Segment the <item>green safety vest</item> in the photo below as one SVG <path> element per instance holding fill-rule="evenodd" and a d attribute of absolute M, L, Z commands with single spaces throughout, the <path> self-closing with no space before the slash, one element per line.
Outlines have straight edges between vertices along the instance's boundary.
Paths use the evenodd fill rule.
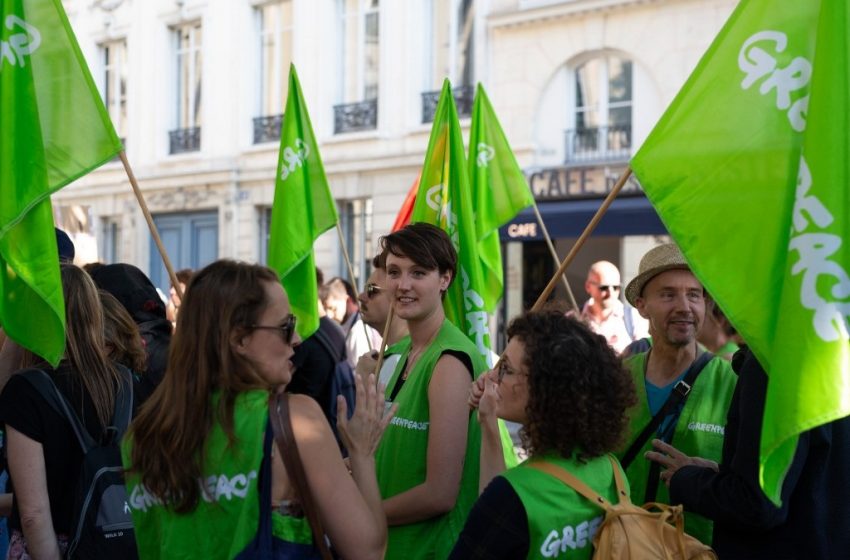
<path fill-rule="evenodd" d="M 381 496 L 386 499 L 404 492 L 424 482 L 426 477 L 426 461 L 429 430 L 429 412 L 428 389 L 434 367 L 445 350 L 461 351 L 471 357 L 475 378 L 486 370 L 486 365 L 472 342 L 447 319 L 433 341 L 416 362 L 395 399 L 399 409 L 386 430 L 376 454 L 376 469 Z M 480 428 L 474 414 L 470 414 L 467 426 L 467 445 L 460 487 L 455 507 L 449 512 L 427 520 L 405 525 L 389 527 L 387 552 L 385 558 L 411 560 L 447 557 L 462 530 L 466 518 L 478 494 L 480 447 Z M 399 378 L 410 351 L 410 337 L 398 342 L 401 358 L 387 386 L 388 400 Z"/>
<path fill-rule="evenodd" d="M 699 457 L 717 462 L 721 460 L 727 413 L 738 377 L 731 368 L 729 362 L 719 357 L 714 357 L 706 364 L 694 383 L 675 427 L 671 444 L 687 456 Z M 645 373 L 647 353 L 640 353 L 626 359 L 624 363 L 632 373 L 639 402 L 629 411 L 630 425 L 624 451 L 651 420 L 645 385 Z M 631 486 L 631 498 L 634 504 L 643 504 L 651 462 L 643 456 L 650 450 L 653 437 L 649 437 L 643 448 L 626 470 Z M 695 513 L 685 512 L 685 531 L 707 545 L 711 545 L 713 522 Z M 659 481 L 655 502 L 670 504 L 669 490 L 666 485 Z"/>
<path fill-rule="evenodd" d="M 528 466 L 526 461 L 519 466 L 508 470 L 501 475 L 508 481 L 521 500 L 527 516 L 529 540 L 528 559 L 563 557 L 572 560 L 589 560 L 593 553 L 592 540 L 605 515 L 604 510 L 575 491 L 553 476 Z M 542 459 L 568 471 L 614 505 L 619 502 L 611 463 L 607 455 L 591 459 L 582 465 L 574 456 L 568 459 L 552 454 L 544 454 Z M 535 461 L 541 460 L 534 457 L 528 460 Z"/>
<path fill-rule="evenodd" d="M 234 407 L 234 426 L 235 444 L 231 446 L 220 424 L 215 421 L 208 435 L 206 461 L 200 483 L 206 490 L 194 511 L 184 514 L 178 514 L 164 506 L 141 485 L 139 473 L 127 473 L 126 484 L 140 559 L 231 559 L 245 548 L 257 533 L 259 519 L 258 475 L 262 464 L 264 436 L 268 419 L 268 392 L 257 390 L 238 394 Z M 272 530 L 274 535 L 289 542 L 311 544 L 312 538 L 307 518 L 295 518 L 272 512 Z M 122 456 L 124 467 L 128 469 L 132 440 L 126 438 L 122 443 Z M 218 391 L 212 395 L 212 408 L 217 411 L 219 395 Z"/>

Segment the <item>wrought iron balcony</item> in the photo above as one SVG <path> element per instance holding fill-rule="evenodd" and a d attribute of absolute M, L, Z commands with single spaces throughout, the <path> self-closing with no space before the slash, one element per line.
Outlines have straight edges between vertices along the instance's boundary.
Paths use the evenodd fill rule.
<path fill-rule="evenodd" d="M 254 144 L 277 141 L 281 139 L 281 129 L 283 114 L 255 117 L 253 120 L 254 140 Z"/>
<path fill-rule="evenodd" d="M 586 128 L 566 131 L 566 154 L 565 159 L 566 163 L 575 163 L 598 162 L 602 161 L 611 162 L 627 161 L 631 157 L 632 139 L 630 124 L 618 126 Z"/>
<path fill-rule="evenodd" d="M 170 146 L 169 151 L 170 155 L 199 151 L 200 145 L 201 127 L 192 127 L 169 131 Z"/>
<path fill-rule="evenodd" d="M 474 98 L 474 86 L 461 86 L 452 89 L 459 119 L 460 118 L 470 117 L 472 110 Z M 441 90 L 422 92 L 422 123 L 429 123 L 433 121 Z"/>
<path fill-rule="evenodd" d="M 334 134 L 360 131 L 373 130 L 377 128 L 377 98 L 357 103 L 334 105 Z"/>

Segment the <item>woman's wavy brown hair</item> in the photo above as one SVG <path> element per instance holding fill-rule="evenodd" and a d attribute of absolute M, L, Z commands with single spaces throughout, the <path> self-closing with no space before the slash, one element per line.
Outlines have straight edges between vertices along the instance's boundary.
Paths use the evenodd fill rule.
<path fill-rule="evenodd" d="M 108 357 L 104 337 L 104 315 L 95 284 L 88 274 L 82 269 L 73 265 L 61 265 L 61 277 L 66 313 L 66 351 L 64 360 L 68 361 L 93 402 L 96 414 L 101 425 L 105 427 L 110 425 L 114 411 L 115 398 L 120 382 L 119 373 Z"/>
<path fill-rule="evenodd" d="M 130 471 L 139 473 L 143 486 L 177 513 L 191 512 L 198 504 L 201 490 L 199 482 L 206 457 L 206 440 L 215 421 L 219 422 L 231 443 L 235 442 L 233 430 L 234 403 L 238 394 L 249 390 L 270 388 L 249 360 L 234 351 L 234 343 L 250 332 L 267 304 L 265 284 L 280 281 L 270 268 L 220 259 L 192 276 L 182 301 L 180 319 L 171 341 L 167 370 L 163 380 L 131 425 L 129 437 L 132 438 Z M 211 396 L 214 391 L 221 391 L 218 408 L 213 409 Z"/>
<path fill-rule="evenodd" d="M 109 292 L 99 289 L 98 294 L 104 311 L 104 332 L 106 344 L 111 359 L 137 373 L 143 373 L 146 369 L 146 357 L 143 340 L 138 327 L 124 306 Z"/>
<path fill-rule="evenodd" d="M 526 409 L 527 422 L 521 433 L 523 441 L 531 455 L 551 452 L 570 458 L 575 452 L 579 460 L 586 460 L 616 450 L 621 441 L 628 424 L 626 412 L 636 401 L 635 389 L 631 376 L 604 338 L 594 333 L 582 323 L 558 311 L 549 310 L 528 313 L 515 319 L 506 330 L 509 339 L 516 337 L 524 344 L 524 365 L 528 373 L 529 398 Z"/>

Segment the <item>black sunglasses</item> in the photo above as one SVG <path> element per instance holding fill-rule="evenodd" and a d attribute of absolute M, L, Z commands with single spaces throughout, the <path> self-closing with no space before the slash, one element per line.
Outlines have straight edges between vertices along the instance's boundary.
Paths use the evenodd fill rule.
<path fill-rule="evenodd" d="M 368 283 L 365 288 L 366 293 L 368 298 L 371 299 L 381 291 L 385 289 L 380 286 L 376 284 L 372 283 Z"/>
<path fill-rule="evenodd" d="M 598 285 L 598 288 L 602 291 L 606 291 L 611 292 L 620 290 L 620 286 L 618 285 Z"/>
<path fill-rule="evenodd" d="M 250 329 L 266 329 L 277 330 L 282 336 L 286 344 L 291 344 L 295 332 L 296 322 L 296 318 L 293 314 L 289 314 L 283 324 L 274 326 L 260 325 L 251 325 Z"/>

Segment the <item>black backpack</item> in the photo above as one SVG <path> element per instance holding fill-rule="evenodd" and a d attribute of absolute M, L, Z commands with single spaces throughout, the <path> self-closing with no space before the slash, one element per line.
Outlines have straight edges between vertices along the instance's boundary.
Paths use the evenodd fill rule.
<path fill-rule="evenodd" d="M 71 522 L 72 533 L 65 557 L 69 559 L 110 558 L 133 559 L 138 558 L 134 530 L 124 480 L 119 443 L 128 427 L 132 413 L 133 393 L 131 373 L 122 366 L 118 366 L 122 385 L 117 393 L 112 421 L 98 441 L 92 438 L 64 396 L 47 373 L 39 369 L 31 369 L 20 372 L 29 383 L 33 385 L 51 407 L 61 416 L 67 419 L 83 451 L 83 463 L 75 491 L 73 515 Z"/>
<path fill-rule="evenodd" d="M 354 372 L 346 359 L 344 346 L 341 352 L 335 349 L 332 340 L 319 328 L 313 335 L 324 349 L 336 363 L 333 373 L 327 381 L 327 390 L 324 394 L 320 405 L 327 416 L 333 432 L 338 442 L 343 455 L 347 457 L 347 451 L 340 440 L 336 423 L 336 419 L 338 407 L 337 402 L 337 396 L 342 395 L 346 401 L 348 419 L 352 417 L 356 403 L 356 388 L 354 378 Z"/>

